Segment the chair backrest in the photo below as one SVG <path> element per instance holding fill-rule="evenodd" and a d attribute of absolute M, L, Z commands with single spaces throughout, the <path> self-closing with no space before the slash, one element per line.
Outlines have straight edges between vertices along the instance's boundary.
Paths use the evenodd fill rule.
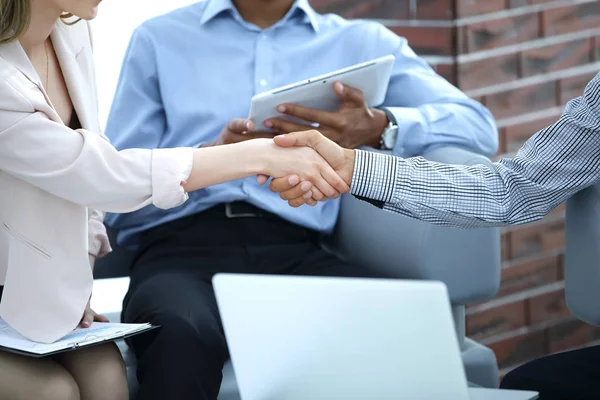
<path fill-rule="evenodd" d="M 498 228 L 473 229 L 462 229 L 437 226 L 400 215 L 384 211 L 349 196 L 343 198 L 340 217 L 330 247 L 337 254 L 352 261 L 384 271 L 392 277 L 411 279 L 440 280 L 447 285 L 451 300 L 454 305 L 462 305 L 485 300 L 494 297 L 499 289 L 500 279 L 500 232 Z M 468 165 L 483 164 L 489 165 L 490 161 L 484 157 L 458 148 L 444 147 L 429 152 L 423 156 L 430 160 L 444 163 Z"/>
<path fill-rule="evenodd" d="M 571 312 L 580 319 L 594 325 L 600 325 L 600 184 L 588 188 L 578 193 L 567 201 L 566 214 L 566 245 L 565 268 L 565 283 L 567 304 Z"/>

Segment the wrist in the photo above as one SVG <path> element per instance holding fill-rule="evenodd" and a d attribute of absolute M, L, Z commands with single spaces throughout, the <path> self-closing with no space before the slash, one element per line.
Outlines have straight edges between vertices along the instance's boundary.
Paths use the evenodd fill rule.
<path fill-rule="evenodd" d="M 274 144 L 272 139 L 259 138 L 238 143 L 241 148 L 242 146 L 243 162 L 249 167 L 251 175 L 268 174 L 269 166 L 272 159 L 273 148 L 278 147 Z"/>
<path fill-rule="evenodd" d="M 367 145 L 374 148 L 381 148 L 381 139 L 383 134 L 385 130 L 388 126 L 390 122 L 386 112 L 382 110 L 378 109 L 371 109 L 373 116 L 373 125 L 374 127 L 368 144 Z"/>
<path fill-rule="evenodd" d="M 344 168 L 346 172 L 342 178 L 345 180 L 346 184 L 350 187 L 354 171 L 356 154 L 356 150 L 352 149 L 344 149 L 344 162 L 345 168 Z"/>

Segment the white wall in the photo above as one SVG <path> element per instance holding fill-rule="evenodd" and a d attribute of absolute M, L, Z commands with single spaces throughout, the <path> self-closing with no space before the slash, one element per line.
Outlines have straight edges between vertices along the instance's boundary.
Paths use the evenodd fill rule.
<path fill-rule="evenodd" d="M 106 121 L 114 94 L 123 57 L 134 29 L 144 21 L 150 18 L 190 4 L 198 0 L 104 0 L 100 5 L 98 17 L 92 23 L 94 46 L 94 54 L 98 87 L 100 121 L 103 129 Z"/>

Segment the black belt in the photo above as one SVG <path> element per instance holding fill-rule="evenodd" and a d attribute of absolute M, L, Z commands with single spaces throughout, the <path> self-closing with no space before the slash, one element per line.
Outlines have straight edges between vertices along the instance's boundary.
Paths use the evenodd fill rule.
<path fill-rule="evenodd" d="M 277 215 L 242 201 L 227 203 L 222 203 L 198 213 L 167 222 L 146 231 L 142 236 L 153 236 L 165 231 L 176 230 L 195 221 L 202 220 L 237 219 L 242 218 L 253 219 L 267 219 L 289 223 Z"/>
<path fill-rule="evenodd" d="M 262 209 L 246 202 L 240 201 L 235 202 L 220 204 L 201 212 L 197 216 L 198 218 L 209 217 L 221 217 L 225 219 L 238 218 L 264 218 L 269 219 L 282 220 L 282 218 L 277 215 Z"/>
<path fill-rule="evenodd" d="M 273 213 L 267 211 L 246 202 L 240 201 L 219 204 L 196 214 L 191 215 L 165 223 L 150 229 L 142 234 L 143 242 L 147 241 L 151 242 L 161 237 L 167 232 L 177 231 L 183 229 L 196 221 L 209 220 L 248 219 L 262 219 L 275 221 L 299 231 L 304 231 L 306 235 L 314 240 L 318 240 L 321 236 L 320 232 L 294 224 Z"/>

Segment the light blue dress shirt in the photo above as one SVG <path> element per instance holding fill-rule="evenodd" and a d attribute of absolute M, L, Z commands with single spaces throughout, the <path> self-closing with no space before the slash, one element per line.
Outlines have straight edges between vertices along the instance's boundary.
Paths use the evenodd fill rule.
<path fill-rule="evenodd" d="M 261 92 L 393 53 L 396 59 L 384 104 L 394 115 L 400 129 L 393 153 L 400 156 L 418 155 L 435 146 L 454 145 L 490 156 L 497 151 L 497 133 L 493 118 L 486 108 L 469 98 L 438 75 L 410 49 L 406 41 L 378 23 L 358 20 L 348 21 L 336 15 L 320 15 L 310 7 L 307 0 L 297 0 L 285 17 L 273 26 L 264 30 L 243 20 L 230 0 L 210 0 L 197 3 L 145 22 L 135 31 L 127 51 L 105 132 L 118 149 L 135 148 L 195 147 L 214 140 L 230 119 L 247 117 L 252 96 Z M 174 210 L 161 210 L 151 206 L 129 214 L 106 216 L 107 224 L 119 229 L 119 243 L 135 248 L 139 232 L 166 222 L 199 212 L 220 203 L 242 200 L 274 213 L 294 223 L 327 233 L 333 229 L 339 210 L 339 200 L 322 203 L 315 207 L 291 208 L 267 187 L 258 185 L 254 177 L 217 185 L 191 193 L 189 201 Z"/>

